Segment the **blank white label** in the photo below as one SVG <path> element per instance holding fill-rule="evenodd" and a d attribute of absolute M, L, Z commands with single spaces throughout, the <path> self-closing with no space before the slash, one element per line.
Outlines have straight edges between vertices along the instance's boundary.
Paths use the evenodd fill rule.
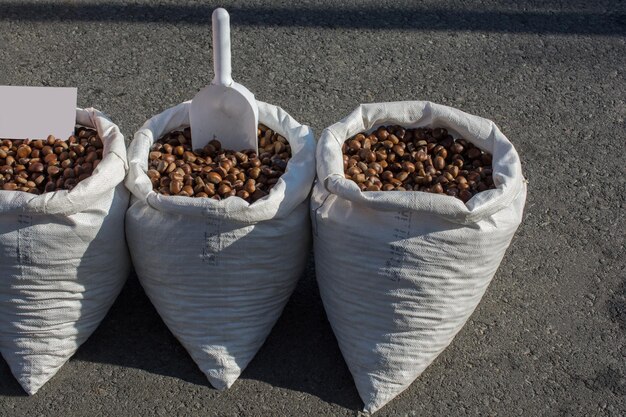
<path fill-rule="evenodd" d="M 39 87 L 5 86 L 0 86 L 0 139 L 46 139 L 50 134 L 64 141 L 73 134 L 76 120 L 77 88 Z"/>

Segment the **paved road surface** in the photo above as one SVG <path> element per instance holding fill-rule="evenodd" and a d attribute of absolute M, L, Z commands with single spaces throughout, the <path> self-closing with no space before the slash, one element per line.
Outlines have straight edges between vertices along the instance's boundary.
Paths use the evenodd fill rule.
<path fill-rule="evenodd" d="M 625 237 L 626 1 L 466 1 L 458 0 L 333 2 L 329 1 L 222 1 L 231 12 L 234 78 L 251 89 L 260 100 L 280 105 L 317 132 L 350 112 L 360 102 L 426 99 L 493 119 L 518 148 L 530 186 L 524 220 L 493 282 L 478 309 L 448 349 L 408 390 L 379 412 L 376 416 L 590 416 L 626 415 L 626 304 Z M 0 416 L 193 415 L 246 416 L 250 415 L 355 416 L 362 405 L 324 314 L 310 263 L 296 291 L 266 343 L 240 379 L 227 393 L 213 390 L 187 354 L 167 330 L 133 276 L 98 331 L 36 396 L 27 398 L 0 359 Z M 192 96 L 212 78 L 210 67 L 210 14 L 217 3 L 185 1 L 112 1 L 104 2 L 0 1 L 0 85 L 78 86 L 80 106 L 94 106 L 110 114 L 128 137 L 149 117 Z"/>

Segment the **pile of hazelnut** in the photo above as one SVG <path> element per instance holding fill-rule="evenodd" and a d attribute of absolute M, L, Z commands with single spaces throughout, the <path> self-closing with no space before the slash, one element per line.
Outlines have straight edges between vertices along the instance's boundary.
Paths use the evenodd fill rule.
<path fill-rule="evenodd" d="M 77 127 L 75 133 L 66 140 L 58 139 L 51 135 L 46 140 L 13 140 L 5 139 L 0 141 L 0 184 L 2 190 L 13 191 L 20 191 L 37 194 L 59 190 L 71 190 L 81 181 L 91 176 L 93 172 L 102 159 L 103 143 L 95 130 L 84 127 Z"/>
<path fill-rule="evenodd" d="M 492 156 L 462 138 L 454 139 L 445 128 L 430 128 L 424 127 L 409 129 L 396 126 L 382 126 L 370 134 L 360 133 L 345 141 L 343 145 L 343 162 L 345 176 L 358 184 L 361 191 L 419 191 L 451 195 L 466 202 L 478 192 L 495 188 L 492 176 Z"/>
<path fill-rule="evenodd" d="M 266 196 L 285 171 L 291 155 L 291 148 L 287 139 L 260 123 L 258 127 L 258 154 L 253 150 L 236 151 L 223 149 L 219 140 L 213 140 L 202 149 L 192 149 L 191 130 L 187 128 L 181 131 L 172 131 L 154 143 L 149 154 L 149 168 L 147 172 L 155 191 L 165 195 L 212 198 L 218 200 L 234 196 L 240 197 L 250 203 Z"/>

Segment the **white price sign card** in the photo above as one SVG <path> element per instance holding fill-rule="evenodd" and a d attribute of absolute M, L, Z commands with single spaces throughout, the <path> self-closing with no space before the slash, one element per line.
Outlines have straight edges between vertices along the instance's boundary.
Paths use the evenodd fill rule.
<path fill-rule="evenodd" d="M 42 87 L 6 86 L 0 86 L 0 139 L 44 139 L 51 135 L 64 140 L 73 134 L 76 120 L 77 88 Z"/>

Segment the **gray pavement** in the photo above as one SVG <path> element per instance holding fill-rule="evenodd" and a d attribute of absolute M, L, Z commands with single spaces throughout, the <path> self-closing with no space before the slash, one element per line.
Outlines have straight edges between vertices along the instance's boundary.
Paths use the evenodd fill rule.
<path fill-rule="evenodd" d="M 625 262 L 626 128 L 626 1 L 491 1 L 357 2 L 222 1 L 231 12 L 234 79 L 250 88 L 260 100 L 280 105 L 302 123 L 310 124 L 317 133 L 363 102 L 427 99 L 492 119 L 514 143 L 522 159 L 530 190 L 523 222 L 480 306 L 447 350 L 405 391 L 376 416 L 626 416 L 626 277 Z M 0 359 L 0 416 L 126 416 L 179 415 L 230 416 L 355 416 L 362 405 L 323 311 L 316 285 L 312 258 L 300 284 L 263 348 L 231 389 L 223 393 L 213 389 L 157 315 L 133 275 L 99 329 L 37 395 L 28 398 Z M 191 97 L 210 80 L 210 13 L 218 3 L 186 1 L 30 2 L 0 1 L 0 85 L 78 86 L 80 106 L 93 106 L 109 114 L 128 138 L 150 116 Z"/>

